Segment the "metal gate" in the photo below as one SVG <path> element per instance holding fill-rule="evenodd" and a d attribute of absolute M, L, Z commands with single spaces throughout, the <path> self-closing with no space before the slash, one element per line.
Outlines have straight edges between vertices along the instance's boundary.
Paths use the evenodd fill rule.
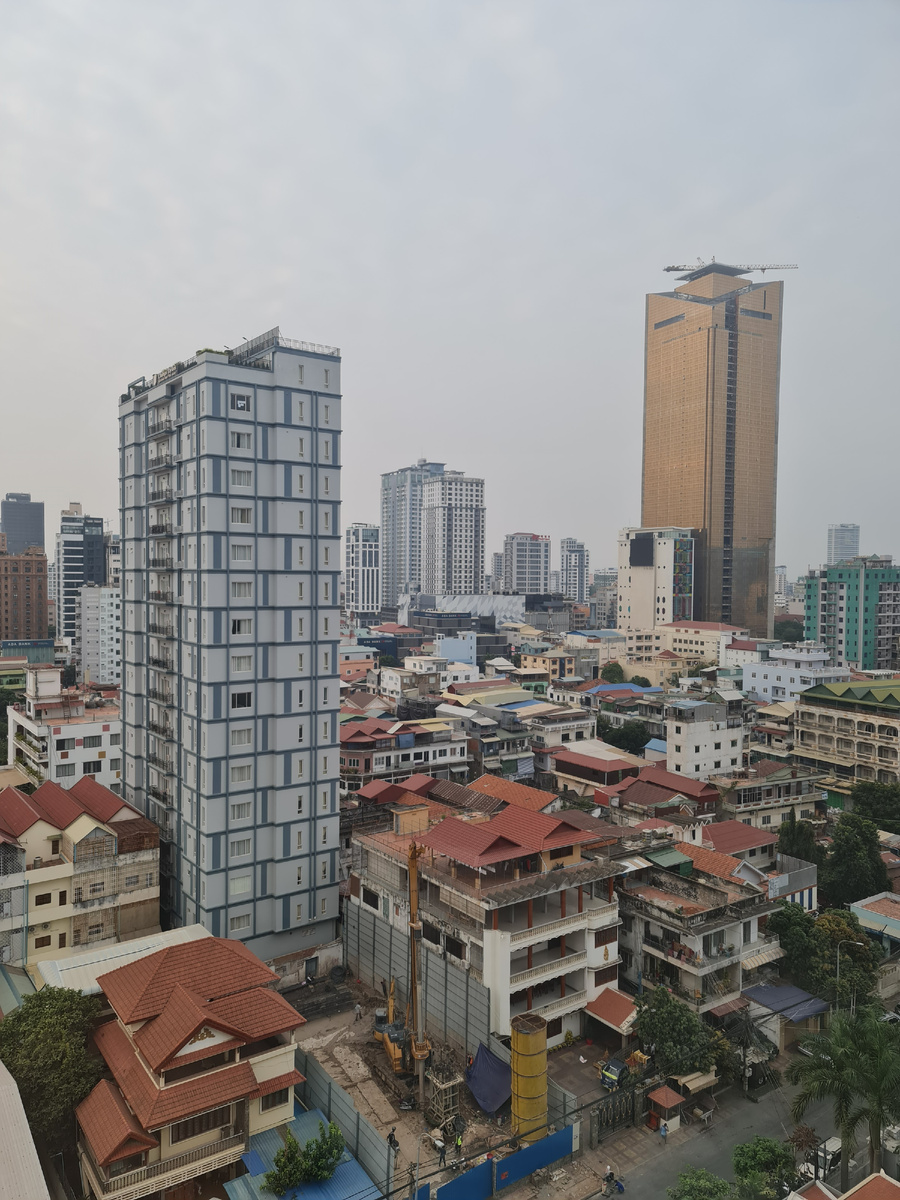
<path fill-rule="evenodd" d="M 636 1108 L 636 1094 L 634 1089 L 628 1088 L 614 1092 L 603 1098 L 590 1111 L 590 1132 L 591 1146 L 595 1147 L 606 1137 L 616 1130 L 634 1123 Z"/>

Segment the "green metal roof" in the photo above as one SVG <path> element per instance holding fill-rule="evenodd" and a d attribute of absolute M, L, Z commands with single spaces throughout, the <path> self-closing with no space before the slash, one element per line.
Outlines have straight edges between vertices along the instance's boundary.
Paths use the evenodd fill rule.
<path fill-rule="evenodd" d="M 900 680 L 887 680 L 882 682 L 873 681 L 864 683 L 860 682 L 820 684 L 803 692 L 803 700 L 818 699 L 833 701 L 847 700 L 855 704 L 869 704 L 875 707 L 900 708 Z"/>
<path fill-rule="evenodd" d="M 676 850 L 667 848 L 662 850 L 654 851 L 646 851 L 645 856 L 658 866 L 665 868 L 679 868 L 684 864 L 692 864 L 692 860 L 687 856 Z"/>

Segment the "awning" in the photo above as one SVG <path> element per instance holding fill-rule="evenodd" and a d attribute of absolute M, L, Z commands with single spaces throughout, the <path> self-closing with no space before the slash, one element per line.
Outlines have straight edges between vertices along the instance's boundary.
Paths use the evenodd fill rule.
<path fill-rule="evenodd" d="M 709 1087 L 717 1081 L 718 1077 L 716 1071 L 714 1070 L 708 1072 L 696 1072 L 687 1075 L 675 1076 L 674 1077 L 681 1087 L 685 1088 L 692 1094 Z"/>
<path fill-rule="evenodd" d="M 723 1017 L 744 1008 L 749 1007 L 749 1002 L 744 996 L 731 1000 L 709 1010 L 709 1015 L 717 1017 Z"/>
<path fill-rule="evenodd" d="M 746 959 L 743 959 L 741 965 L 743 970 L 755 969 L 760 966 L 784 957 L 786 952 L 780 945 L 773 944 L 756 954 Z"/>

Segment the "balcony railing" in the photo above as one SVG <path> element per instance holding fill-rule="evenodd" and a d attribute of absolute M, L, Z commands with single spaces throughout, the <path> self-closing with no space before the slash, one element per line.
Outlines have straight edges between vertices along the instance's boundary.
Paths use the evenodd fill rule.
<path fill-rule="evenodd" d="M 174 626 L 167 624 L 153 622 L 149 622 L 147 627 L 149 633 L 159 636 L 170 638 L 174 638 Z"/>
<path fill-rule="evenodd" d="M 147 467 L 149 471 L 155 470 L 168 469 L 173 465 L 174 457 L 172 453 L 164 453 L 148 459 Z"/>
<path fill-rule="evenodd" d="M 150 785 L 148 789 L 149 795 L 166 805 L 171 805 L 173 798 L 172 794 L 169 790 L 161 788 L 157 785 Z"/>
<path fill-rule="evenodd" d="M 536 941 L 555 936 L 558 932 L 578 926 L 589 926 L 592 918 L 596 919 L 598 915 L 608 915 L 618 910 L 616 904 L 609 904 L 586 909 L 581 913 L 574 914 L 511 933 L 510 938 L 510 945 L 518 945 L 532 941 Z"/>
<path fill-rule="evenodd" d="M 168 537 L 172 536 L 174 528 L 172 523 L 167 522 L 165 523 L 158 523 L 150 525 L 148 531 L 151 536 Z"/>
<path fill-rule="evenodd" d="M 169 724 L 148 720 L 147 726 L 150 731 L 160 736 L 170 738 L 174 736 L 174 730 Z"/>
<path fill-rule="evenodd" d="M 545 1018 L 559 1012 L 567 1011 L 583 1006 L 588 992 L 584 990 L 567 994 L 566 996 L 542 1006 L 530 1010 Z"/>
<path fill-rule="evenodd" d="M 175 774 L 175 765 L 173 761 L 158 755 L 151 753 L 147 755 L 149 763 L 168 774 Z"/>
<path fill-rule="evenodd" d="M 148 697 L 157 702 L 166 705 L 174 705 L 174 700 L 173 693 L 169 691 L 155 688 L 149 688 L 147 692 Z"/>
<path fill-rule="evenodd" d="M 150 591 L 148 599 L 152 602 L 166 604 L 170 605 L 174 603 L 175 595 L 173 591 L 155 590 L 157 591 Z"/>
<path fill-rule="evenodd" d="M 166 418 L 148 424 L 147 429 L 147 436 L 152 437 L 163 433 L 170 432 L 174 427 L 174 422 L 170 419 Z"/>
<path fill-rule="evenodd" d="M 174 670 L 173 660 L 171 658 L 159 656 L 149 656 L 148 661 L 150 665 L 157 669 L 169 672 Z"/>
<path fill-rule="evenodd" d="M 226 1136 L 211 1144 L 107 1179 L 97 1167 L 83 1145 L 79 1147 L 82 1164 L 90 1177 L 92 1189 L 98 1194 L 114 1196 L 121 1200 L 133 1200 L 190 1181 L 237 1160 L 246 1147 L 246 1140 L 243 1134 L 237 1134 L 228 1129 L 222 1131 Z"/>
<path fill-rule="evenodd" d="M 155 556 L 148 559 L 148 566 L 154 569 L 165 570 L 172 570 L 174 566 L 175 560 L 169 556 L 160 557 Z"/>
<path fill-rule="evenodd" d="M 558 975 L 565 974 L 574 969 L 585 965 L 587 961 L 587 955 L 585 951 L 581 951 L 510 975 L 510 985 L 513 986 L 532 983 Z"/>
<path fill-rule="evenodd" d="M 166 503 L 170 503 L 174 498 L 174 492 L 170 487 L 148 492 L 148 501 L 155 504 Z"/>

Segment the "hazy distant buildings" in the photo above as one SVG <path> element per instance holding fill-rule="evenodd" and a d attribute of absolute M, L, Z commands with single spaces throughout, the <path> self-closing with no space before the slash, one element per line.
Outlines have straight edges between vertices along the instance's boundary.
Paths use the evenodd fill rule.
<path fill-rule="evenodd" d="M 344 572 L 346 609 L 360 625 L 376 624 L 381 605 L 379 543 L 379 526 L 363 523 L 352 523 L 345 531 L 345 557 Z"/>
<path fill-rule="evenodd" d="M 566 598 L 582 603 L 587 601 L 590 581 L 589 568 L 589 553 L 586 549 L 584 543 L 574 538 L 562 538 L 560 546 L 561 551 L 560 584 L 562 593 Z"/>
<path fill-rule="evenodd" d="M 383 474 L 381 478 L 381 538 L 380 542 L 381 604 L 386 607 L 395 606 L 402 594 L 414 594 L 422 589 L 422 491 L 425 480 L 444 474 L 444 464 L 420 459 L 415 465 Z"/>
<path fill-rule="evenodd" d="M 830 524 L 828 528 L 826 565 L 831 566 L 839 562 L 854 558 L 859 555 L 860 529 L 859 524 Z"/>
<path fill-rule="evenodd" d="M 32 501 L 30 493 L 8 493 L 0 505 L 0 533 L 6 534 L 7 552 L 11 555 L 19 555 L 30 547 L 45 548 L 44 518 L 44 503 Z"/>
<path fill-rule="evenodd" d="M 104 540 L 104 527 L 102 518 L 85 516 L 80 503 L 73 502 L 61 513 L 59 530 L 56 535 L 55 578 L 57 617 L 57 635 L 75 640 L 76 632 L 76 611 L 80 590 L 86 582 L 101 585 L 106 583 L 106 552 Z"/>
<path fill-rule="evenodd" d="M 772 636 L 774 610 L 774 550 L 777 435 L 783 284 L 779 281 L 750 282 L 737 268 L 714 262 L 680 277 L 684 281 L 675 291 L 648 295 L 646 305 L 642 510 L 643 528 L 682 527 L 698 530 L 694 618 L 745 626 L 756 636 Z"/>
<path fill-rule="evenodd" d="M 45 639 L 48 635 L 48 559 L 41 548 L 31 548 L 19 554 L 2 553 L 3 535 L 0 535 L 0 639 L 24 640 Z"/>
<path fill-rule="evenodd" d="M 120 685 L 122 657 L 121 652 L 122 621 L 121 616 L 121 596 L 119 588 L 86 583 L 81 589 L 76 608 L 76 632 L 74 649 L 78 659 L 79 681 L 88 684 Z"/>
<path fill-rule="evenodd" d="M 550 561 L 550 536 L 519 532 L 506 535 L 502 559 L 503 591 L 527 594 L 545 594 L 549 592 Z"/>
<path fill-rule="evenodd" d="M 625 630 L 648 630 L 667 623 L 693 620 L 694 554 L 694 531 L 687 528 L 642 529 L 626 528 L 618 533 L 618 599 L 617 628 Z"/>
<path fill-rule="evenodd" d="M 461 471 L 444 472 L 424 480 L 422 487 L 422 591 L 429 594 L 478 595 L 484 592 L 485 521 L 484 480 L 467 476 Z"/>

